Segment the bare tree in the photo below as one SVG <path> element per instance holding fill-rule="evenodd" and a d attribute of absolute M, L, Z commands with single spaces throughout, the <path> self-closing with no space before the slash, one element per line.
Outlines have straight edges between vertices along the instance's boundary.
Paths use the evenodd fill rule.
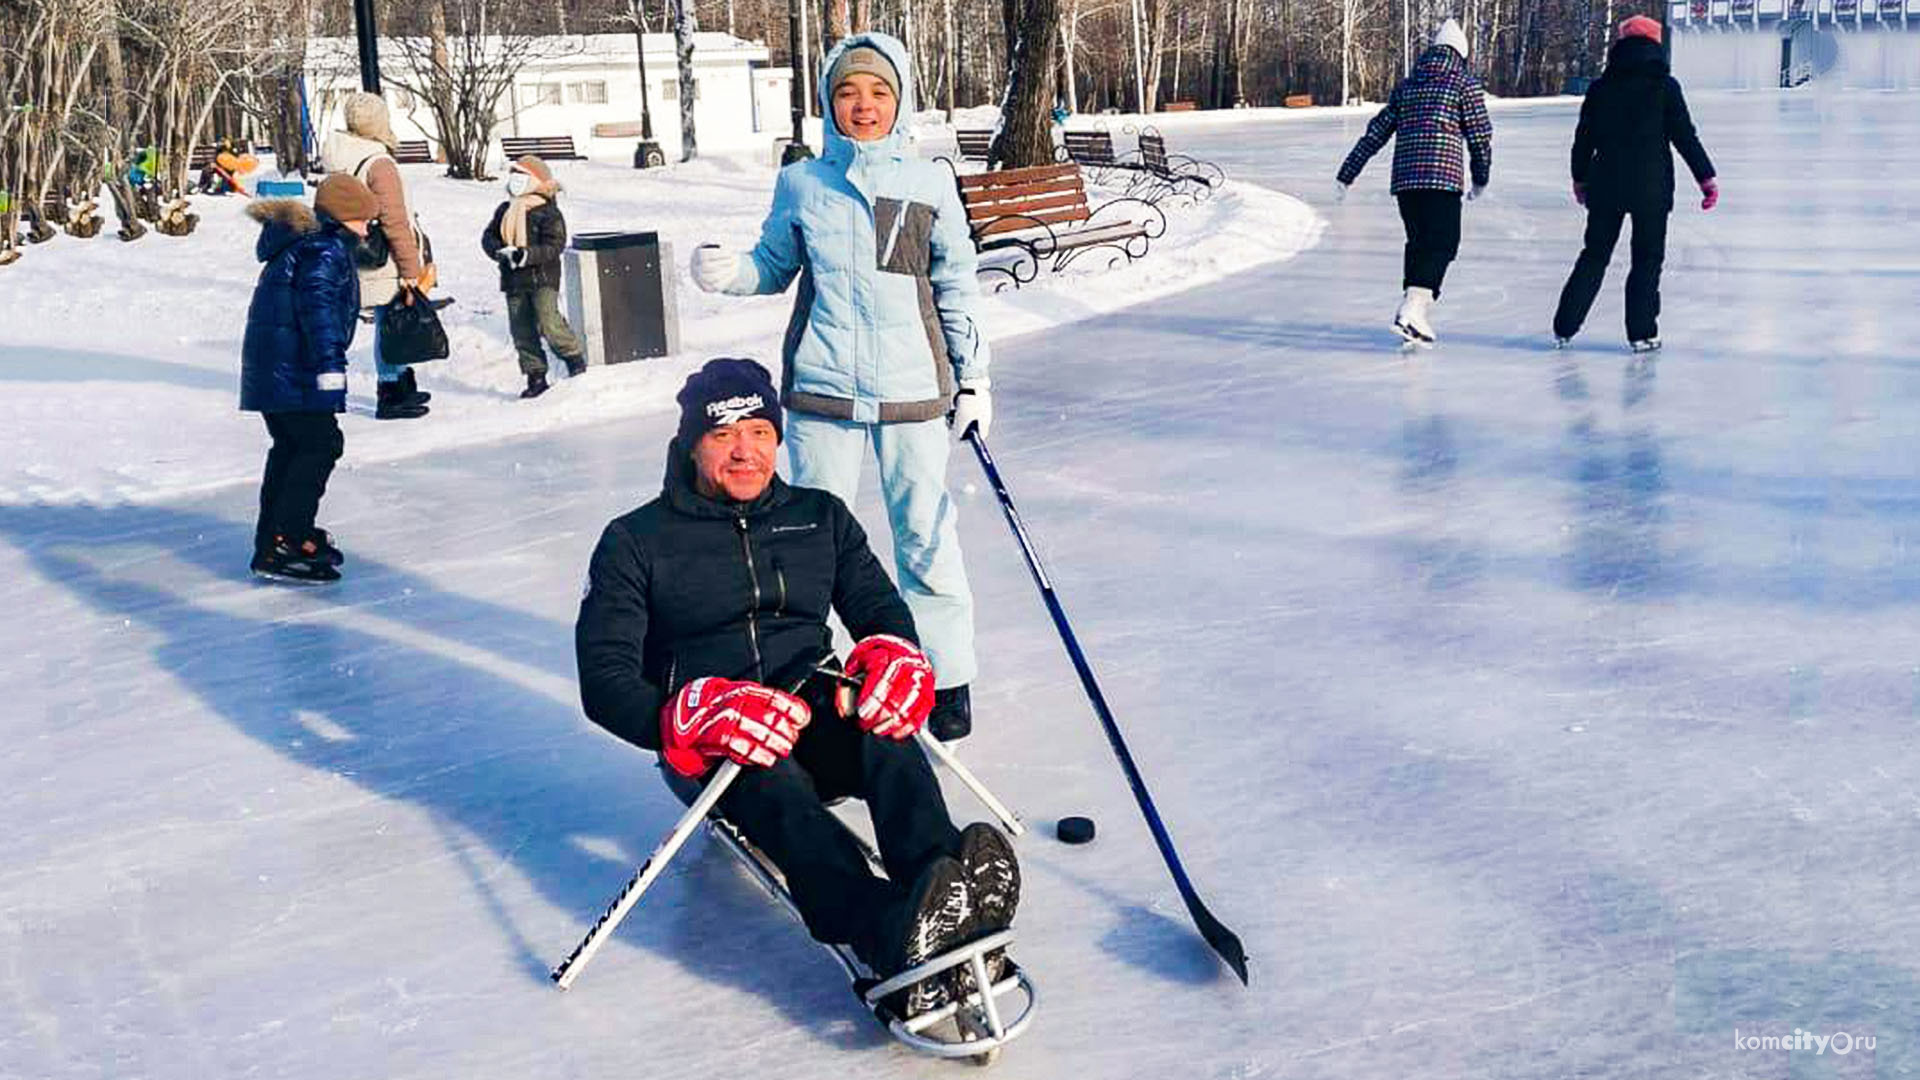
<path fill-rule="evenodd" d="M 525 5 L 515 0 L 430 0 L 426 6 L 427 35 L 386 38 L 404 60 L 404 68 L 392 80 L 428 105 L 436 124 L 447 163 L 447 175 L 457 179 L 486 180 L 490 146 L 500 119 L 501 106 L 527 63 L 558 48 L 555 40 L 533 34 Z"/>

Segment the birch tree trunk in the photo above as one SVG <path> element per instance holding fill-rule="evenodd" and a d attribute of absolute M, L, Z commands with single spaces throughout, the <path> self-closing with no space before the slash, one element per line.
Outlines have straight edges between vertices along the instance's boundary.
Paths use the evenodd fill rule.
<path fill-rule="evenodd" d="M 698 24 L 686 0 L 673 0 L 674 30 L 678 70 L 682 147 L 682 162 L 693 161 L 698 155 L 695 115 L 697 87 L 693 69 L 694 39 Z"/>

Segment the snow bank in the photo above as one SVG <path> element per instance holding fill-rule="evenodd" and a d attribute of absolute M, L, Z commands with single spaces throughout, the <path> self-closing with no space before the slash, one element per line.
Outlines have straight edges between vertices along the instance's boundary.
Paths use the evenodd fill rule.
<path fill-rule="evenodd" d="M 10 386 L 0 403 L 0 504 L 155 501 L 255 478 L 266 439 L 259 419 L 236 411 L 238 356 L 256 265 L 252 253 L 256 230 L 238 197 L 197 199 L 201 228 L 185 240 L 152 235 L 134 244 L 59 237 L 4 272 L 13 316 L 0 331 L 0 375 Z M 374 422 L 371 327 L 362 327 L 351 362 L 346 469 L 437 451 L 666 409 L 686 372 L 710 355 L 750 355 L 775 363 L 791 297 L 731 298 L 700 294 L 685 274 L 685 257 L 698 242 L 751 246 L 770 195 L 775 170 L 763 160 L 716 158 L 644 173 L 599 163 L 558 163 L 555 171 L 568 189 L 562 200 L 572 230 L 658 229 L 674 249 L 683 351 L 671 358 L 592 370 L 532 402 L 519 402 L 520 376 L 493 265 L 479 250 L 478 237 L 503 194 L 497 185 L 448 181 L 431 166 L 406 167 L 419 215 L 435 246 L 443 288 L 459 302 L 444 313 L 454 356 L 420 368 L 420 385 L 434 393 L 431 416 L 419 421 Z M 1231 182 L 1207 204 L 1169 209 L 1169 234 L 1145 260 L 1108 272 L 1090 257 L 1070 271 L 988 299 L 981 319 L 997 339 L 1112 311 L 1295 254 L 1317 238 L 1320 221 L 1296 198 Z"/>
<path fill-rule="evenodd" d="M 1196 110 L 1148 114 L 1130 113 L 1084 113 L 1071 116 L 1065 125 L 1072 130 L 1105 128 L 1115 133 L 1117 148 L 1131 148 L 1130 136 L 1147 126 L 1165 133 L 1206 130 L 1249 124 L 1269 124 L 1277 120 L 1299 122 L 1343 116 L 1370 117 L 1382 107 L 1383 102 L 1362 102 L 1346 106 L 1317 105 L 1305 108 L 1265 107 L 1218 110 Z M 914 116 L 921 142 L 933 152 L 944 153 L 951 144 L 951 128 L 990 129 L 998 122 L 998 108 L 990 105 L 956 110 L 953 125 L 946 125 L 943 110 L 926 110 Z M 1489 111 L 1509 111 L 1557 107 L 1583 100 L 1578 96 L 1547 96 L 1507 98 L 1486 94 Z"/>

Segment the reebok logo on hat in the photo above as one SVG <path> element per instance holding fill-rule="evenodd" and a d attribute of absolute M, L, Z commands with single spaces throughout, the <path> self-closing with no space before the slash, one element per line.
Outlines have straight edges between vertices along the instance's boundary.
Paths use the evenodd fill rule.
<path fill-rule="evenodd" d="M 707 404 L 705 410 L 712 426 L 724 426 L 740 422 L 765 407 L 764 399 L 758 394 L 736 396 Z"/>

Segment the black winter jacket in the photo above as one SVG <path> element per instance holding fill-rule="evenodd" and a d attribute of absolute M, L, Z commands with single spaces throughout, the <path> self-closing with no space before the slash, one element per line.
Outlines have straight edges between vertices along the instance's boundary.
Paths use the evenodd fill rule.
<path fill-rule="evenodd" d="M 789 485 L 777 478 L 759 500 L 745 505 L 707 499 L 693 490 L 689 456 L 675 439 L 661 496 L 609 523 L 595 548 L 574 634 L 583 707 L 591 721 L 626 741 L 653 751 L 660 748 L 659 713 L 672 694 L 697 677 L 718 676 L 791 689 L 809 666 L 832 652 L 827 613 L 836 612 L 854 640 L 884 632 L 918 642 L 910 612 L 848 509 L 833 494 Z"/>
<path fill-rule="evenodd" d="M 249 206 L 247 213 L 264 226 L 256 244 L 256 257 L 264 264 L 250 303 L 243 337 L 240 409 L 257 413 L 345 411 L 347 352 L 354 339 L 360 300 L 358 271 L 351 253 L 359 241 L 343 225 L 293 199 L 260 199 Z"/>
<path fill-rule="evenodd" d="M 498 262 L 501 290 L 506 294 L 530 293 L 542 288 L 558 289 L 562 281 L 561 259 L 569 241 L 566 221 L 553 196 L 546 196 L 546 202 L 528 213 L 526 260 L 520 268 L 509 268 Z M 502 220 L 511 202 L 502 202 L 482 236 L 482 248 L 490 259 L 495 259 L 499 250 L 505 245 L 500 232 Z"/>
<path fill-rule="evenodd" d="M 1714 168 L 1695 131 L 1680 84 L 1671 76 L 1660 45 L 1650 40 L 1631 36 L 1613 44 L 1605 73 L 1589 87 L 1582 109 L 1571 153 L 1572 179 L 1586 186 L 1588 205 L 1635 211 L 1669 211 L 1673 208 L 1675 176 L 1671 150 L 1678 150 L 1698 183 L 1715 176 Z"/>

